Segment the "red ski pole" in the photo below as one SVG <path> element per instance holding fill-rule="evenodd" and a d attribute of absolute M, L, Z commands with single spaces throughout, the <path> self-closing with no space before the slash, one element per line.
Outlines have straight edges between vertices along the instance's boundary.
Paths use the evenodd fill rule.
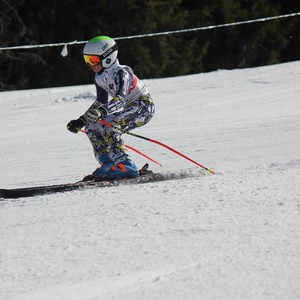
<path fill-rule="evenodd" d="M 215 174 L 213 170 L 206 167 L 197 162 L 171 147 L 163 143 L 153 139 L 136 134 L 133 133 L 129 131 L 123 131 L 117 126 L 111 124 L 107 122 L 102 119 L 100 119 L 99 122 L 122 132 L 123 133 L 136 137 L 140 138 L 159 145 L 173 152 L 191 162 L 200 167 L 204 169 L 210 174 Z"/>
<path fill-rule="evenodd" d="M 159 165 L 159 166 L 163 166 L 160 163 L 147 155 L 139 150 L 131 146 L 127 145 L 125 145 L 125 147 L 135 152 L 151 161 Z M 81 132 L 86 133 L 86 131 L 85 130 L 81 130 Z"/>
<path fill-rule="evenodd" d="M 162 164 L 161 164 L 157 161 L 147 155 L 139 150 L 133 147 L 128 145 L 129 144 L 125 144 L 126 148 L 127 148 L 137 153 L 151 161 L 159 165 L 160 166 L 162 166 Z"/>

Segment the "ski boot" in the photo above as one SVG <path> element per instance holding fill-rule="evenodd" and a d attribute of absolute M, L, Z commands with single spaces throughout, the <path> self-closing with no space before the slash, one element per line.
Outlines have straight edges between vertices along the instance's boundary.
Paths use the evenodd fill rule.
<path fill-rule="evenodd" d="M 109 154 L 104 154 L 99 157 L 99 161 L 101 162 L 101 166 L 94 171 L 92 175 L 97 178 L 103 178 L 107 177 L 107 176 L 111 169 L 115 164 L 115 163 L 111 158 Z"/>
<path fill-rule="evenodd" d="M 130 178 L 135 177 L 139 175 L 139 170 L 138 168 L 133 161 L 129 158 L 127 158 L 127 159 L 113 166 L 107 174 L 107 178 L 110 179 L 114 180 L 115 179 Z"/>
<path fill-rule="evenodd" d="M 99 157 L 99 161 L 101 162 L 101 166 L 94 171 L 91 175 L 86 175 L 88 176 L 84 177 L 82 181 L 95 181 L 93 180 L 99 181 L 104 180 L 108 178 L 108 174 L 113 166 L 115 165 L 114 161 L 110 158 L 109 154 L 104 154 Z"/>

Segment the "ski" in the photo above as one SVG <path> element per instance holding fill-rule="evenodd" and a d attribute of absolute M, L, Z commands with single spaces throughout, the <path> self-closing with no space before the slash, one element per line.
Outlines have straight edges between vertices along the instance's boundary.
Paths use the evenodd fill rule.
<path fill-rule="evenodd" d="M 111 180 L 102 180 L 100 181 L 87 179 L 73 183 L 62 184 L 54 185 L 50 185 L 31 187 L 11 189 L 0 189 L 0 200 L 5 199 L 10 199 L 17 198 L 38 196 L 50 194 L 54 193 L 58 193 L 76 190 L 80 190 L 90 188 L 99 188 L 116 186 L 120 185 L 137 184 L 170 180 L 181 179 L 196 176 L 191 173 L 185 171 L 173 173 L 154 173 L 148 170 L 144 166 L 141 170 L 139 175 L 135 177 Z"/>

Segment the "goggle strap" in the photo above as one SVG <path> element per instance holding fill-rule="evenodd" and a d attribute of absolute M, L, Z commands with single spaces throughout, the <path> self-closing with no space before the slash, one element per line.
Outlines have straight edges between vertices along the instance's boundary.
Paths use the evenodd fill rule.
<path fill-rule="evenodd" d="M 105 59 L 105 58 L 114 52 L 118 50 L 118 47 L 116 43 L 114 46 L 109 49 L 100 56 L 101 60 Z"/>

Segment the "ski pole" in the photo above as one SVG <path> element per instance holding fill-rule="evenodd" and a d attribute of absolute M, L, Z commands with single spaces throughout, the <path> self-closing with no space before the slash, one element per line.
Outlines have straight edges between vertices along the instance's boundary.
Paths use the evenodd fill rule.
<path fill-rule="evenodd" d="M 131 146 L 125 144 L 125 147 L 135 152 L 151 161 L 159 165 L 160 166 L 162 166 L 162 164 L 161 164 L 157 161 L 147 155 L 139 150 Z M 84 130 L 80 130 L 81 132 L 86 133 L 86 131 Z"/>
<path fill-rule="evenodd" d="M 136 137 L 140 138 L 159 145 L 169 150 L 182 157 L 200 167 L 207 171 L 210 174 L 215 174 L 213 170 L 206 167 L 197 162 L 171 147 L 161 142 L 147 137 L 132 133 L 132 132 L 126 130 L 122 131 L 119 127 L 114 125 L 107 122 L 102 119 L 100 119 L 99 122 L 122 132 L 123 133 Z"/>
<path fill-rule="evenodd" d="M 151 161 L 157 164 L 162 167 L 162 164 L 161 164 L 157 161 L 147 155 L 139 150 L 133 147 L 128 145 L 129 144 L 125 144 L 126 148 L 127 148 L 137 153 Z"/>

